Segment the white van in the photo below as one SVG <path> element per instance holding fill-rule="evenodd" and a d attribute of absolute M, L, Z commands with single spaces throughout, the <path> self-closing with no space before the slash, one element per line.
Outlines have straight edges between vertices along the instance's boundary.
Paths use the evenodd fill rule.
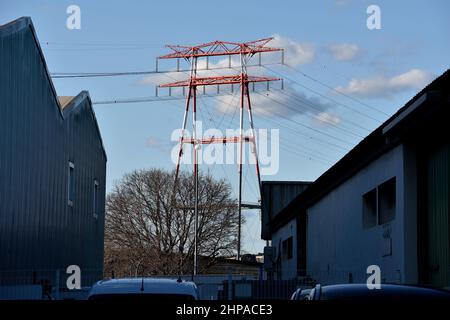
<path fill-rule="evenodd" d="M 158 299 L 181 300 L 198 300 L 198 291 L 195 283 L 186 281 L 171 279 L 147 278 L 123 278 L 121 279 L 102 280 L 96 283 L 91 289 L 88 296 L 88 300 L 147 300 Z"/>

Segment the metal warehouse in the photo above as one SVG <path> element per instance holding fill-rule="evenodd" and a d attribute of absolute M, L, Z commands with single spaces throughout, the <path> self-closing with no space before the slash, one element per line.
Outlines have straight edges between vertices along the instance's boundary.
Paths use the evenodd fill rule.
<path fill-rule="evenodd" d="M 450 70 L 448 70 L 421 91 L 395 114 L 363 140 L 352 150 L 283 208 L 270 215 L 263 215 L 263 239 L 272 240 L 272 247 L 266 249 L 267 253 L 285 252 L 278 244 L 294 238 L 293 245 L 297 245 L 280 265 L 282 279 L 295 278 L 304 275 L 306 266 L 306 274 L 322 284 L 365 282 L 367 278 L 367 267 L 373 265 L 380 266 L 382 282 L 416 284 L 446 287 L 450 286 L 450 244 L 449 229 L 450 147 L 448 131 Z M 272 199 L 264 195 L 263 203 L 270 211 Z M 305 224 L 304 229 L 298 227 L 299 220 Z M 306 262 L 301 259 L 306 255 Z"/>
<path fill-rule="evenodd" d="M 23 17 L 0 27 L 0 263 L 0 284 L 43 284 L 54 285 L 60 281 L 61 286 L 65 285 L 65 270 L 70 265 L 78 265 L 81 269 L 82 284 L 86 285 L 102 277 L 105 198 L 106 155 L 88 92 L 83 91 L 74 97 L 57 97 L 31 19 Z"/>

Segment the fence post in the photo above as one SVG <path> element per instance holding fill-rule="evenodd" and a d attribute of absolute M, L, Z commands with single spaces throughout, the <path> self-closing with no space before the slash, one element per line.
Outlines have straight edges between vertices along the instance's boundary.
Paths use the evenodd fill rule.
<path fill-rule="evenodd" d="M 233 297 L 232 290 L 233 285 L 232 278 L 232 270 L 230 266 L 228 269 L 228 300 L 232 300 L 232 295 Z"/>
<path fill-rule="evenodd" d="M 56 269 L 55 282 L 55 300 L 60 300 L 60 274 L 59 269 Z"/>

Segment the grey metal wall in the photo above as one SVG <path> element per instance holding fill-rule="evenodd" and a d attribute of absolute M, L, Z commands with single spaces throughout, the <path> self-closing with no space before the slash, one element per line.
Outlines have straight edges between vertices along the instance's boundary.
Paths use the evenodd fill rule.
<path fill-rule="evenodd" d="M 261 209 L 262 217 L 262 229 L 261 234 L 263 240 L 271 240 L 272 231 L 270 229 L 270 221 L 285 207 L 297 196 L 306 189 L 310 182 L 280 181 L 262 181 L 262 205 Z"/>
<path fill-rule="evenodd" d="M 70 263 L 81 266 L 83 283 L 101 277 L 103 258 L 103 242 L 106 158 L 87 93 L 83 92 L 76 98 L 78 105 L 69 106 L 63 113 L 60 109 L 30 18 L 22 18 L 0 28 L 0 282 L 22 281 L 26 283 L 33 279 L 37 281 L 44 278 L 51 281 L 57 269 L 64 270 Z M 68 161 L 75 162 L 75 200 L 73 208 L 68 206 Z M 93 217 L 93 198 L 94 178 L 99 181 L 99 219 Z"/>
<path fill-rule="evenodd" d="M 426 173 L 427 181 L 426 185 L 427 191 L 426 197 L 427 229 L 427 237 L 426 241 L 427 245 L 427 283 L 435 286 L 448 287 L 450 284 L 450 235 L 449 237 L 450 221 L 449 215 L 450 207 L 449 199 L 450 189 L 450 144 L 447 142 L 434 149 L 427 155 L 426 166 Z"/>

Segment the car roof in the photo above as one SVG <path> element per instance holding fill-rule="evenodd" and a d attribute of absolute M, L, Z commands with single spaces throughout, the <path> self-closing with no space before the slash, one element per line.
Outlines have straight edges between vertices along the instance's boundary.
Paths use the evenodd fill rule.
<path fill-rule="evenodd" d="M 97 295 L 118 294 L 136 294 L 140 293 L 151 294 L 160 294 L 183 295 L 189 295 L 197 297 L 197 287 L 193 282 L 181 281 L 174 279 L 146 278 L 121 278 L 117 279 L 103 280 L 96 283 L 91 289 L 89 296 Z"/>
<path fill-rule="evenodd" d="M 331 298 L 343 297 L 360 296 L 405 296 L 433 296 L 450 297 L 450 293 L 442 290 L 431 288 L 408 285 L 388 284 L 381 284 L 381 290 L 373 289 L 368 288 L 367 284 L 339 284 L 335 285 L 322 286 L 321 290 L 321 295 Z"/>

